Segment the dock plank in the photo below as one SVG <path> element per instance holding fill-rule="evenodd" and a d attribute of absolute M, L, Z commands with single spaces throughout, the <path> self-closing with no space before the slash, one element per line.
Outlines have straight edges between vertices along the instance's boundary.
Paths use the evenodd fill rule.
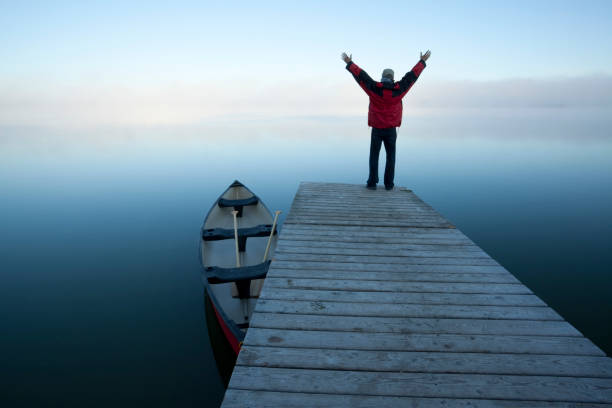
<path fill-rule="evenodd" d="M 509 330 L 494 330 L 489 326 L 487 331 L 493 334 L 446 334 L 434 333 L 430 326 L 430 333 L 398 333 L 355 331 L 314 330 L 254 327 L 247 335 L 248 345 L 278 347 L 285 349 L 296 348 L 306 348 L 344 350 L 371 350 L 417 352 L 443 352 L 521 355 L 532 354 L 545 355 L 604 356 L 604 353 L 589 341 L 578 334 L 574 336 L 534 335 L 508 335 Z M 517 333 L 536 331 L 524 325 L 510 325 L 511 328 L 518 328 Z M 557 325 L 558 331 L 563 332 L 561 325 Z M 553 329 L 547 332 L 554 333 Z"/>
<path fill-rule="evenodd" d="M 498 263 L 492 259 L 487 257 L 467 257 L 457 258 L 432 256 L 428 255 L 411 257 L 395 256 L 355 255 L 339 255 L 291 253 L 280 252 L 274 254 L 274 259 L 281 261 L 312 261 L 321 262 L 354 263 L 364 264 L 373 263 L 380 263 L 387 264 L 391 263 L 408 264 L 412 263 L 421 264 L 435 264 L 458 265 L 498 265 Z"/>
<path fill-rule="evenodd" d="M 472 259 L 481 258 L 490 258 L 484 251 L 470 251 L 450 250 L 446 248 L 441 248 L 432 250 L 412 249 L 391 249 L 369 248 L 339 248 L 332 245 L 327 247 L 307 246 L 289 246 L 283 245 L 276 248 L 277 257 L 280 254 L 297 254 L 355 256 L 372 256 L 377 257 L 381 256 L 390 257 L 402 257 L 435 258 L 443 257 L 452 258 L 468 258 Z"/>
<path fill-rule="evenodd" d="M 586 403 L 537 401 L 532 401 L 472 399 L 424 398 L 352 395 L 267 391 L 231 389 L 226 393 L 223 406 L 232 408 L 236 407 L 245 408 L 264 407 L 311 408 L 327 408 L 331 407 L 346 408 L 367 408 L 376 407 L 381 408 L 394 407 L 445 408 L 451 407 L 462 408 L 593 408 L 594 404 Z"/>
<path fill-rule="evenodd" d="M 282 268 L 276 268 L 274 277 L 321 279 L 365 280 L 390 281 L 434 282 L 475 283 L 520 283 L 512 274 L 493 273 L 467 273 L 423 272 L 419 273 L 411 272 L 359 271 L 332 270 L 322 269 L 314 269 L 306 271 L 298 269 Z"/>
<path fill-rule="evenodd" d="M 345 291 L 289 289 L 275 288 L 271 290 L 266 288 L 261 292 L 260 299 L 270 299 L 291 301 L 296 300 L 325 301 L 379 303 L 411 304 L 424 305 L 432 304 L 447 305 L 487 305 L 510 306 L 545 306 L 544 302 L 534 295 L 506 295 L 441 293 L 424 293 L 416 292 L 408 293 L 374 292 Z"/>
<path fill-rule="evenodd" d="M 307 301 L 295 300 L 288 302 L 284 300 L 266 299 L 259 299 L 256 308 L 257 312 L 292 314 L 307 314 L 345 316 L 415 317 L 434 318 L 466 318 L 489 319 L 532 320 L 563 320 L 558 314 L 548 307 L 471 305 L 447 305 L 400 304 L 387 302 L 381 303 L 365 303 L 317 301 Z"/>
<path fill-rule="evenodd" d="M 475 334 L 496 335 L 568 336 L 581 336 L 578 331 L 566 322 L 562 321 L 512 320 L 444 318 L 392 317 L 360 316 L 346 316 L 299 314 L 289 314 L 260 312 L 251 320 L 251 327 L 287 329 L 310 331 L 348 331 L 362 333 L 370 332 L 374 333 L 435 334 L 454 334 L 471 335 Z"/>
<path fill-rule="evenodd" d="M 507 273 L 506 269 L 499 265 L 466 265 L 436 264 L 410 263 L 406 262 L 402 264 L 351 263 L 339 262 L 305 261 L 285 261 L 274 258 L 274 266 L 304 270 L 306 275 L 308 270 L 316 269 L 337 270 L 372 271 L 395 272 L 446 272 L 450 273 L 457 272 L 484 273 Z"/>
<path fill-rule="evenodd" d="M 330 370 L 375 371 L 437 373 L 455 373 L 517 375 L 562 376 L 574 377 L 579 376 L 598 378 L 612 378 L 612 359 L 604 357 L 571 356 L 565 355 L 507 354 L 430 352 L 385 351 L 369 350 L 344 350 L 301 348 L 282 349 L 277 347 L 261 346 L 252 346 L 240 353 L 237 364 L 249 366 L 285 368 L 304 368 Z"/>
<path fill-rule="evenodd" d="M 345 242 L 333 240 L 327 240 L 321 237 L 311 240 L 303 240 L 293 235 L 291 240 L 283 240 L 277 249 L 304 248 L 318 248 L 363 249 L 381 251 L 409 250 L 414 251 L 441 251 L 464 252 L 470 252 L 485 253 L 478 246 L 467 244 L 457 244 L 445 243 L 439 244 L 417 243 L 407 243 L 403 242 L 395 243 L 390 242 L 386 243 L 373 242 L 367 243 L 356 241 L 351 241 Z"/>
<path fill-rule="evenodd" d="M 245 366 L 236 366 L 231 381 L 232 388 L 243 389 L 338 394 L 396 396 L 460 398 L 512 399 L 571 402 L 612 403 L 612 382 L 608 379 L 584 377 L 562 377 L 523 375 L 486 375 L 462 373 L 458 374 L 446 374 L 328 370 L 292 369 Z"/>
<path fill-rule="evenodd" d="M 423 292 L 446 293 L 468 293 L 497 294 L 533 294 L 528 288 L 519 283 L 470 283 L 436 282 L 384 281 L 369 280 L 321 279 L 295 278 L 284 278 L 271 276 L 266 279 L 268 287 L 273 288 L 313 289 L 326 290 L 364 291 L 383 292 Z"/>

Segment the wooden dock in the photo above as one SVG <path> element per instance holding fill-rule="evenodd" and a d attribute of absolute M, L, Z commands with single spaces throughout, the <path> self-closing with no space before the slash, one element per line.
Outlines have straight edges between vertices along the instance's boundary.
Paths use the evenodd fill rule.
<path fill-rule="evenodd" d="M 274 258 L 223 403 L 223 407 L 593 407 L 612 406 L 612 360 L 443 217 L 408 189 L 370 191 L 356 184 L 302 183 L 283 227 Z"/>

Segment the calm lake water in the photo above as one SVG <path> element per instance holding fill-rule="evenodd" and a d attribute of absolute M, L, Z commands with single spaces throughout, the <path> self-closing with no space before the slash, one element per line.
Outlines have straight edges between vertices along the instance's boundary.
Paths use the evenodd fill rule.
<path fill-rule="evenodd" d="M 141 128 L 98 128 L 84 129 L 0 128 L 0 244 L 1 390 L 2 406 L 217 406 L 224 396 L 207 335 L 198 252 L 199 227 L 215 198 L 236 178 L 259 194 L 271 210 L 287 211 L 300 181 L 366 182 L 369 133 L 364 117 L 322 118 L 219 120 L 196 126 Z M 396 185 L 410 187 L 605 351 L 612 355 L 612 110 L 547 110 L 531 111 L 486 111 L 407 115 L 399 131 Z"/>

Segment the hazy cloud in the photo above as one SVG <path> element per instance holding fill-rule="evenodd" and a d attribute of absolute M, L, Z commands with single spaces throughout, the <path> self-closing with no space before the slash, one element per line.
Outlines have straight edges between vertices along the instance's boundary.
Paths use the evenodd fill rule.
<path fill-rule="evenodd" d="M 250 79 L 225 84 L 211 83 L 161 85 L 155 88 L 120 86 L 49 86 L 43 87 L 8 85 L 0 87 L 0 125 L 30 125 L 45 126 L 132 125 L 185 124 L 201 123 L 216 117 L 242 118 L 247 117 L 334 115 L 364 115 L 367 111 L 367 97 L 350 77 L 341 77 L 334 81 L 308 78 L 282 83 L 260 82 Z M 435 81 L 422 78 L 404 100 L 405 109 L 413 112 L 439 110 L 504 108 L 612 108 L 612 76 L 596 76 L 550 79 L 512 79 L 485 82 L 473 81 Z"/>

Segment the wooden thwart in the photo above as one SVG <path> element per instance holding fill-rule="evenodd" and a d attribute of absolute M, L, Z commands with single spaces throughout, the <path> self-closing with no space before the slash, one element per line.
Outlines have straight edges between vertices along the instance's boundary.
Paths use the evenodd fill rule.
<path fill-rule="evenodd" d="M 369 191 L 362 186 L 327 183 L 301 183 L 280 235 L 273 260 L 224 400 L 223 407 L 392 407 L 405 406 L 434 407 L 584 407 L 612 404 L 612 361 L 599 349 L 442 216 L 407 189 Z"/>

